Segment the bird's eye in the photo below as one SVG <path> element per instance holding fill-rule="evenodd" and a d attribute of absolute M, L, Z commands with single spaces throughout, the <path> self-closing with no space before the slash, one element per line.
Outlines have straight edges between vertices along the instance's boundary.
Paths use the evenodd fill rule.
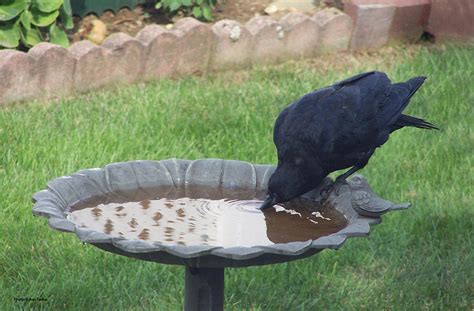
<path fill-rule="evenodd" d="M 303 163 L 303 159 L 298 157 L 294 159 L 294 164 L 297 165 L 301 165 Z"/>

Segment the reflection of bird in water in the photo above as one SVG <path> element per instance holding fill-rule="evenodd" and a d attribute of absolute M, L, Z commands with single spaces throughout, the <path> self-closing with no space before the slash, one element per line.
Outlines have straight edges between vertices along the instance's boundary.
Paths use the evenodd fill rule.
<path fill-rule="evenodd" d="M 273 209 L 265 209 L 264 212 L 268 239 L 274 243 L 286 243 L 296 241 L 301 241 L 314 240 L 322 236 L 325 236 L 339 231 L 346 226 L 347 222 L 344 216 L 331 207 L 326 205 L 320 206 L 315 206 L 316 202 L 302 198 L 298 198 L 286 203 L 282 206 L 278 205 Z"/>
<path fill-rule="evenodd" d="M 422 119 L 402 114 L 412 97 L 425 81 L 425 77 L 415 77 L 406 82 L 393 84 L 384 73 L 374 71 L 361 74 L 305 95 L 282 111 L 276 121 L 274 129 L 274 140 L 278 153 L 278 165 L 268 184 L 268 196 L 260 208 L 267 208 L 279 202 L 286 202 L 317 187 L 329 173 L 343 169 L 350 168 L 347 172 L 337 177 L 336 184 L 342 182 L 349 176 L 366 165 L 376 149 L 388 141 L 390 133 L 407 126 L 425 129 L 437 129 L 434 125 Z"/>
<path fill-rule="evenodd" d="M 275 209 L 269 209 L 262 212 L 255 208 L 261 204 L 260 200 L 195 199 L 185 198 L 179 198 L 174 200 L 166 199 L 145 200 L 138 202 L 133 202 L 101 204 L 93 208 L 85 208 L 74 210 L 68 215 L 69 219 L 78 224 L 83 228 L 130 240 L 138 240 L 161 243 L 169 245 L 177 244 L 184 245 L 204 245 L 228 247 L 250 247 L 258 245 L 270 245 L 274 243 L 284 243 L 296 241 L 305 241 L 335 232 L 345 227 L 345 218 L 332 208 L 318 207 L 314 201 L 303 199 L 297 199 Z"/>

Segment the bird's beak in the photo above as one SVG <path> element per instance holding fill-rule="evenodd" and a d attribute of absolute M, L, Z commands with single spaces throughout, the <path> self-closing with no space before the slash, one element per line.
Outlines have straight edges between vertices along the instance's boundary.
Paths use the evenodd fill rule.
<path fill-rule="evenodd" d="M 265 200 L 264 200 L 262 204 L 259 208 L 261 210 L 263 210 L 273 206 L 277 203 L 278 203 L 277 200 L 276 196 L 272 194 L 269 194 Z"/>

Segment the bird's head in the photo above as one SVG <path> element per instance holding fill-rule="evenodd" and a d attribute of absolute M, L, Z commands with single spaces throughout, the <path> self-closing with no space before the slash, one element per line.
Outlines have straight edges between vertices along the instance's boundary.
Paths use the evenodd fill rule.
<path fill-rule="evenodd" d="M 277 168 L 270 178 L 268 184 L 268 195 L 260 207 L 261 210 L 268 208 L 278 203 L 283 203 L 291 200 L 317 187 L 321 182 L 325 176 L 320 166 L 315 163 L 311 163 L 300 156 L 288 161 L 279 161 Z"/>

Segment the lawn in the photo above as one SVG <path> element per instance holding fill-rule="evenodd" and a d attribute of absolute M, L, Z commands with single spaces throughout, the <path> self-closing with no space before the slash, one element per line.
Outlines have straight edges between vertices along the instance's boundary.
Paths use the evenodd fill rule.
<path fill-rule="evenodd" d="M 291 62 L 278 66 L 175 80 L 165 80 L 94 92 L 73 98 L 47 102 L 31 102 L 0 108 L 0 303 L 0 309 L 89 310 L 180 310 L 182 306 L 184 272 L 182 268 L 144 262 L 106 253 L 90 245 L 83 245 L 74 235 L 59 233 L 48 228 L 46 219 L 32 217 L 31 194 L 45 187 L 48 180 L 86 168 L 103 166 L 111 162 L 144 159 L 220 157 L 259 163 L 276 163 L 276 157 L 272 139 L 273 122 L 281 109 L 306 92 L 363 71 L 377 69 L 387 72 L 394 81 L 406 80 L 418 74 L 430 77 L 406 110 L 410 114 L 426 118 L 440 127 L 442 131 L 404 129 L 393 134 L 387 144 L 377 152 L 363 172 L 378 194 L 395 202 L 412 202 L 411 210 L 386 215 L 368 238 L 350 239 L 339 251 L 326 251 L 304 260 L 269 266 L 226 270 L 226 309 L 233 310 L 471 310 L 474 305 L 474 47 L 413 47 L 387 48 L 378 53 L 359 55 L 344 54 L 311 61 Z M 18 302 L 13 298 L 43 297 L 48 301 Z"/>

